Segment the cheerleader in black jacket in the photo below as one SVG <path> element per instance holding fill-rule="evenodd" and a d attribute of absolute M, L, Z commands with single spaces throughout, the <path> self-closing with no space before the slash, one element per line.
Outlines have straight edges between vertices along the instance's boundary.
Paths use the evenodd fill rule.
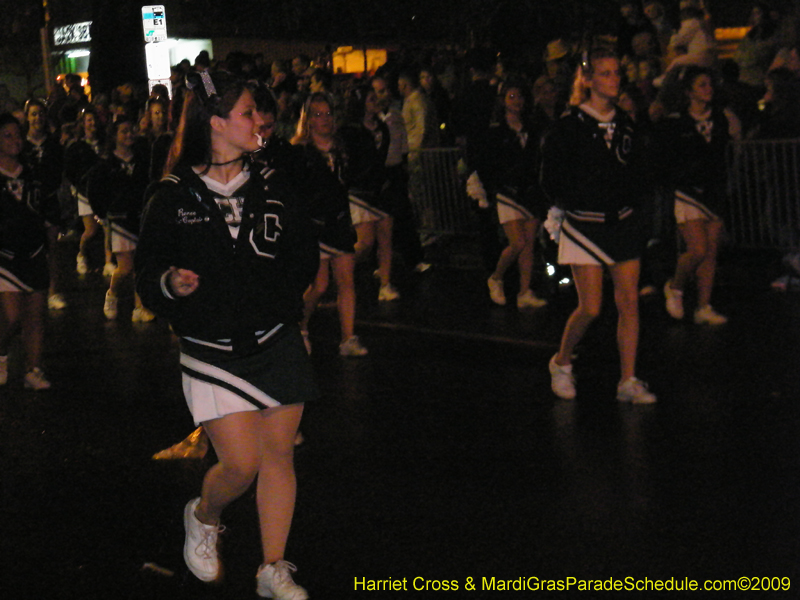
<path fill-rule="evenodd" d="M 46 101 L 32 97 L 27 101 L 24 108 L 27 125 L 26 138 L 23 147 L 23 161 L 32 169 L 34 178 L 41 184 L 41 194 L 56 203 L 63 176 L 63 149 L 58 140 L 50 131 L 48 125 Z M 48 308 L 56 310 L 64 309 L 66 305 L 63 295 L 58 291 L 61 287 L 58 275 L 58 263 L 55 259 L 60 222 L 48 226 L 48 259 L 51 283 L 48 298 Z"/>
<path fill-rule="evenodd" d="M 0 114 L 0 308 L 3 314 L 0 320 L 0 386 L 6 385 L 8 374 L 8 353 L 11 340 L 17 329 L 21 328 L 23 346 L 25 350 L 25 388 L 46 389 L 50 386 L 41 369 L 42 346 L 44 337 L 44 323 L 49 280 L 46 250 L 48 218 L 53 223 L 57 212 L 57 206 L 48 206 L 47 201 L 54 198 L 44 196 L 30 169 L 22 164 L 20 158 L 23 146 L 23 139 L 20 124 L 11 114 Z"/>
<path fill-rule="evenodd" d="M 738 120 L 734 114 L 713 104 L 714 88 L 710 71 L 699 67 L 689 67 L 683 75 L 682 81 L 686 96 L 686 106 L 680 113 L 664 120 L 664 166 L 675 189 L 674 211 L 679 230 L 686 244 L 686 251 L 679 256 L 674 276 L 665 285 L 666 309 L 674 319 L 684 318 L 683 289 L 690 279 L 695 278 L 697 290 L 697 306 L 693 316 L 696 324 L 723 325 L 728 319 L 714 310 L 710 303 L 715 275 L 718 244 L 724 228 L 721 211 L 724 206 L 726 190 L 726 148 L 731 139 L 737 136 L 740 129 Z"/>
<path fill-rule="evenodd" d="M 327 289 L 329 281 L 329 270 L 333 272 L 337 288 L 337 305 L 340 323 L 341 341 L 339 348 L 340 355 L 349 357 L 364 356 L 369 352 L 354 333 L 356 306 L 356 294 L 354 280 L 356 234 L 352 224 L 348 192 L 345 177 L 347 166 L 346 148 L 337 133 L 332 99 L 325 92 L 315 92 L 306 100 L 293 143 L 298 148 L 304 180 L 303 193 L 310 201 L 310 208 L 319 238 L 320 256 L 320 266 L 313 284 L 305 293 L 305 313 L 303 321 L 304 331 L 321 297 Z"/>
<path fill-rule="evenodd" d="M 515 301 L 518 309 L 537 308 L 545 305 L 546 301 L 536 296 L 531 288 L 534 260 L 534 244 L 545 209 L 538 180 L 539 149 L 542 131 L 536 129 L 533 122 L 529 117 L 532 103 L 527 99 L 524 83 L 512 80 L 507 83 L 503 97 L 504 108 L 502 118 L 490 127 L 477 169 L 482 183 L 492 199 L 496 201 L 498 219 L 509 243 L 501 254 L 494 271 L 487 281 L 492 301 L 500 305 L 506 304 L 503 282 L 504 275 L 516 260 L 521 284 Z"/>
<path fill-rule="evenodd" d="M 385 165 L 390 141 L 389 127 L 379 118 L 380 108 L 375 91 L 370 85 L 354 89 L 348 101 L 348 118 L 340 133 L 347 151 L 349 196 L 351 217 L 357 236 L 355 247 L 356 261 L 365 260 L 370 254 L 377 241 L 377 257 L 378 267 L 376 274 L 380 280 L 379 301 L 390 301 L 399 299 L 399 293 L 391 283 L 393 218 L 391 212 L 391 198 L 388 173 Z"/>
<path fill-rule="evenodd" d="M 99 234 L 110 237 L 93 213 L 86 193 L 87 175 L 91 168 L 98 162 L 103 149 L 103 132 L 96 109 L 90 104 L 82 110 L 78 122 L 78 139 L 67 146 L 64 152 L 64 175 L 69 183 L 77 204 L 77 211 L 83 222 L 84 230 L 81 236 L 76 269 L 79 275 L 84 275 L 89 272 L 86 254 L 87 244 Z M 105 263 L 103 271 L 104 276 L 110 276 L 114 269 L 113 259 L 109 239 L 105 239 L 104 244 Z"/>
<path fill-rule="evenodd" d="M 291 579 L 295 567 L 283 559 L 294 510 L 296 485 L 293 463 L 294 440 L 305 402 L 317 396 L 310 365 L 297 324 L 302 316 L 302 295 L 317 271 L 318 251 L 305 208 L 278 174 L 267 177 L 247 165 L 249 154 L 259 148 L 258 132 L 262 122 L 250 91 L 239 81 L 224 73 L 188 75 L 190 88 L 167 167 L 171 174 L 162 180 L 146 207 L 135 259 L 138 290 L 145 305 L 168 319 L 180 339 L 184 392 L 196 424 L 202 423 L 220 460 L 206 473 L 201 496 L 188 502 L 184 514 L 186 533 L 184 558 L 192 573 L 206 582 L 221 576 L 216 546 L 222 509 L 246 492 L 257 477 L 256 497 L 264 561 L 257 574 L 257 593 L 264 597 L 303 600 L 308 594 Z"/>
<path fill-rule="evenodd" d="M 117 260 L 104 301 L 104 314 L 108 320 L 117 319 L 119 291 L 124 282 L 133 272 L 134 255 L 137 244 L 145 191 L 149 183 L 149 158 L 146 147 L 136 144 L 133 121 L 130 116 L 120 115 L 113 120 L 108 132 L 108 150 L 102 160 L 89 171 L 87 185 L 87 194 L 94 214 L 106 220 L 110 236 L 111 250 Z M 135 322 L 149 322 L 155 316 L 142 305 L 139 295 L 135 293 L 135 304 L 131 320 Z"/>
<path fill-rule="evenodd" d="M 573 351 L 602 308 L 603 266 L 608 267 L 614 286 L 614 294 L 618 312 L 617 342 L 620 355 L 621 375 L 616 396 L 621 402 L 652 403 L 657 399 L 635 375 L 635 367 L 639 332 L 638 289 L 643 233 L 635 208 L 641 195 L 640 186 L 645 177 L 637 162 L 642 158 L 633 125 L 624 112 L 615 108 L 621 80 L 619 60 L 610 52 L 598 48 L 585 58 L 576 75 L 569 111 L 557 123 L 544 140 L 541 182 L 544 190 L 555 204 L 565 211 L 559 242 L 559 263 L 571 265 L 579 303 L 567 322 L 559 351 L 550 361 L 553 391 L 561 398 L 570 399 L 576 396 L 572 367 Z"/>

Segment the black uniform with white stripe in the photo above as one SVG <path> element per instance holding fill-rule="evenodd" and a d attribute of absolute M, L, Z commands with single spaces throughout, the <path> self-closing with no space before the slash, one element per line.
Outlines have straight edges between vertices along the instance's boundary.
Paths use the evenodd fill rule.
<path fill-rule="evenodd" d="M 114 155 L 100 160 L 88 173 L 86 190 L 90 204 L 95 215 L 109 220 L 112 234 L 121 237 L 134 246 L 138 239 L 145 192 L 149 183 L 149 160 L 146 155 L 137 152 L 131 162 L 125 161 Z"/>
<path fill-rule="evenodd" d="M 649 180 L 640 139 L 630 118 L 618 109 L 609 120 L 593 113 L 588 106 L 570 108 L 545 136 L 542 151 L 541 185 L 551 202 L 565 211 L 559 247 L 559 262 L 563 264 L 612 264 L 640 258 L 646 234 L 635 209 L 640 203 Z"/>
<path fill-rule="evenodd" d="M 726 171 L 726 148 L 730 140 L 729 123 L 723 109 L 715 107 L 707 118 L 697 119 L 685 111 L 679 114 L 673 115 L 666 119 L 662 130 L 663 165 L 668 176 L 669 181 L 675 189 L 675 205 L 682 203 L 698 212 L 692 213 L 709 220 L 719 220 L 725 207 Z"/>
<path fill-rule="evenodd" d="M 10 173 L 0 170 L 0 292 L 30 292 L 48 290 L 49 279 L 46 255 L 46 229 L 47 217 L 57 213 L 57 205 L 54 197 L 46 198 L 41 193 L 39 185 L 29 167 L 20 167 L 16 172 Z"/>
<path fill-rule="evenodd" d="M 539 151 L 542 132 L 538 130 L 532 120 L 525 118 L 523 122 L 523 129 L 518 132 L 512 129 L 504 119 L 490 127 L 485 144 L 479 153 L 480 159 L 477 169 L 480 179 L 490 198 L 518 212 L 521 218 L 543 218 L 547 211 L 539 183 Z"/>
<path fill-rule="evenodd" d="M 304 205 L 281 174 L 269 171 L 245 170 L 227 196 L 211 189 L 191 168 L 179 168 L 159 183 L 146 208 L 135 260 L 138 291 L 144 304 L 159 315 L 166 317 L 181 340 L 184 391 L 196 423 L 235 412 L 308 401 L 317 397 L 313 375 L 297 324 L 302 316 L 302 294 L 315 276 L 318 265 L 318 249 Z M 199 287 L 187 297 L 177 297 L 170 288 L 166 273 L 172 266 L 193 271 L 199 276 Z"/>
<path fill-rule="evenodd" d="M 354 252 L 354 247 L 357 238 L 352 222 L 346 181 L 347 155 L 342 145 L 338 144 L 329 152 L 323 153 L 311 143 L 297 146 L 299 154 L 298 171 L 298 186 L 303 197 L 308 199 L 310 214 L 315 226 L 315 233 L 318 237 L 320 252 L 328 257 Z"/>

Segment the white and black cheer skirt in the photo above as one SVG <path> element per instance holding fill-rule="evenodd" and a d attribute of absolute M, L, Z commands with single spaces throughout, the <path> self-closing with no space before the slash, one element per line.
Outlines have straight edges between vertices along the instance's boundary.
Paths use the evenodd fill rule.
<path fill-rule="evenodd" d="M 646 233 L 640 216 L 631 209 L 623 209 L 616 220 L 610 221 L 604 220 L 603 214 L 581 213 L 567 212 L 561 227 L 558 252 L 558 263 L 569 265 L 610 265 L 640 258 L 646 241 Z"/>
<path fill-rule="evenodd" d="M 181 339 L 181 354 L 180 358 L 184 396 L 196 425 L 231 413 L 262 410 L 284 405 L 303 403 L 317 399 L 319 393 L 314 380 L 311 364 L 298 325 L 280 325 L 274 330 L 263 334 L 264 341 L 261 348 L 253 354 L 242 356 L 232 353 L 226 339 L 212 343 L 185 337 Z"/>
<path fill-rule="evenodd" d="M 0 249 L 0 292 L 30 293 L 47 290 L 49 286 L 49 273 L 45 246 L 41 246 L 36 252 L 22 255 L 6 249 Z"/>

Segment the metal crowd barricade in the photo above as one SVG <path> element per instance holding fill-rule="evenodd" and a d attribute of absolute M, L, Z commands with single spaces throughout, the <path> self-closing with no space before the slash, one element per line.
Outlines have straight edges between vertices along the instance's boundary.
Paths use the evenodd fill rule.
<path fill-rule="evenodd" d="M 733 245 L 744 248 L 796 250 L 800 247 L 800 140 L 756 140 L 733 143 L 728 154 L 729 212 L 726 216 L 726 227 Z"/>
<path fill-rule="evenodd" d="M 465 182 L 459 171 L 459 164 L 464 154 L 457 148 L 431 148 L 409 153 L 409 187 L 413 206 L 421 232 L 439 235 L 450 235 L 471 234 L 477 231 L 476 218 L 469 199 L 466 195 Z"/>
<path fill-rule="evenodd" d="M 794 250 L 800 249 L 800 139 L 794 140 L 762 140 L 744 141 L 731 144 L 728 155 L 728 180 L 729 204 L 725 219 L 730 243 L 739 248 Z M 413 205 L 421 233 L 448 235 L 476 234 L 478 230 L 475 212 L 465 190 L 465 174 L 459 171 L 463 154 L 459 148 L 431 148 L 409 154 L 409 185 Z"/>

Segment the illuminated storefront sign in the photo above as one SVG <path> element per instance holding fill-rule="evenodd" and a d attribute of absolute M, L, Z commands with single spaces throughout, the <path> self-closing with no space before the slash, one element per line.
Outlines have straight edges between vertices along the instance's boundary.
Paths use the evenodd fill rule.
<path fill-rule="evenodd" d="M 54 28 L 54 46 L 91 42 L 90 30 L 92 21 L 77 23 Z"/>

